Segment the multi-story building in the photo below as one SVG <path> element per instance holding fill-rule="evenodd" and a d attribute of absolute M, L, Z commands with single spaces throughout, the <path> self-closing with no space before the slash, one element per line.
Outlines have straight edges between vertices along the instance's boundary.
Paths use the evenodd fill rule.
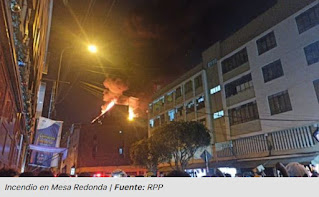
<path fill-rule="evenodd" d="M 319 107 L 318 100 L 318 87 L 317 82 L 319 75 L 319 67 L 317 67 L 319 54 L 318 48 L 319 18 L 318 12 L 319 6 L 318 1 L 279 1 L 276 5 L 260 16 L 229 38 L 209 48 L 219 51 L 217 65 L 219 84 L 222 90 L 220 94 L 225 118 L 225 127 L 219 132 L 215 132 L 216 138 L 227 136 L 225 141 L 217 140 L 215 146 L 215 160 L 221 165 L 243 167 L 255 167 L 261 164 L 270 166 L 279 161 L 286 163 L 290 161 L 309 162 L 319 153 L 319 145 L 312 136 L 313 132 L 318 128 Z M 206 51 L 203 55 L 213 54 Z"/>
<path fill-rule="evenodd" d="M 71 173 L 71 168 L 75 168 L 77 174 L 84 172 L 91 173 L 92 175 L 99 174 L 102 176 L 108 176 L 115 170 L 119 169 L 123 170 L 130 175 L 135 175 L 144 174 L 145 170 L 136 166 L 133 166 L 130 157 L 130 148 L 133 143 L 143 138 L 147 138 L 147 130 L 145 121 L 141 123 L 141 119 L 137 118 L 132 121 L 128 120 L 128 106 L 124 105 L 116 105 L 91 124 L 75 124 L 71 130 L 67 146 L 68 148 L 68 155 L 67 159 L 63 161 L 61 166 L 62 172 Z"/>
<path fill-rule="evenodd" d="M 203 65 L 198 72 L 205 73 L 205 85 L 203 95 L 206 95 L 206 113 L 211 114 L 205 118 L 211 121 L 207 126 L 213 133 L 213 157 L 210 163 L 211 167 L 223 167 L 251 168 L 261 165 L 268 167 L 273 167 L 275 163 L 279 161 L 286 163 L 293 161 L 308 163 L 319 154 L 319 145 L 312 135 L 319 128 L 319 66 L 319 1 L 315 0 L 278 0 L 276 4 L 231 36 L 216 43 L 202 53 Z M 176 90 L 178 85 L 194 79 L 194 73 L 184 77 L 182 82 L 177 80 L 161 91 L 150 105 L 150 132 L 154 124 L 155 126 L 166 120 L 169 115 L 165 98 L 172 90 Z M 155 104 L 159 102 L 161 104 L 155 108 Z M 183 105 L 188 104 L 185 98 Z M 184 115 L 184 120 L 188 120 Z"/>
<path fill-rule="evenodd" d="M 0 167 L 4 166 L 23 170 L 27 156 L 26 149 L 29 143 L 32 143 L 32 138 L 35 131 L 35 122 L 37 102 L 37 98 L 43 67 L 44 69 L 49 34 L 52 11 L 53 0 L 44 1 L 38 0 L 11 0 L 9 1 L 1 1 L 0 6 L 1 43 L 0 54 L 1 59 L 0 82 L 0 124 Z"/>
<path fill-rule="evenodd" d="M 156 93 L 153 97 L 153 102 L 149 104 L 149 136 L 156 127 L 172 121 L 197 121 L 201 122 L 212 132 L 212 123 L 211 108 L 209 100 L 207 78 L 206 71 L 201 63 L 173 82 Z M 200 156 L 202 152 L 199 152 L 195 154 L 194 160 L 190 164 L 194 169 L 198 166 L 205 165 Z M 206 149 L 211 153 L 211 147 Z"/>

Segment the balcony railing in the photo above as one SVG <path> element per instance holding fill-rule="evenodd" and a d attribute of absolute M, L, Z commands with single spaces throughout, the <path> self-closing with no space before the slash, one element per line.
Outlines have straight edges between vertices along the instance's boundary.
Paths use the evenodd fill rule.
<path fill-rule="evenodd" d="M 231 146 L 219 149 L 216 148 L 217 157 L 221 158 L 225 157 L 238 156 L 246 156 L 261 153 L 265 153 L 269 151 L 285 151 L 303 149 L 310 148 L 315 146 L 315 142 L 312 136 L 312 126 L 305 126 L 301 127 L 284 130 L 273 132 L 266 135 L 264 134 L 243 138 L 237 139 L 230 142 Z M 221 143 L 217 143 L 214 147 L 220 146 Z"/>
<path fill-rule="evenodd" d="M 301 127 L 293 129 L 284 130 L 277 132 L 272 133 L 271 135 L 274 147 L 274 150 L 280 151 L 281 150 L 288 150 L 295 149 L 306 148 L 314 146 L 314 143 L 311 132 L 311 127 L 309 126 L 305 126 L 307 127 Z"/>

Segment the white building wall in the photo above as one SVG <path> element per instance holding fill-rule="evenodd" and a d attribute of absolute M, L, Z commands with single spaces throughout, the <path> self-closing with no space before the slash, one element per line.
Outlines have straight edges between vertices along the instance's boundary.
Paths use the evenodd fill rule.
<path fill-rule="evenodd" d="M 223 104 L 225 112 L 225 116 L 228 117 L 228 109 L 239 106 L 257 99 L 257 103 L 262 130 L 236 137 L 242 137 L 256 135 L 260 133 L 265 133 L 306 125 L 310 123 L 318 122 L 319 116 L 319 106 L 312 81 L 319 79 L 319 63 L 308 66 L 304 50 L 304 47 L 319 40 L 319 25 L 299 34 L 296 22 L 295 17 L 317 4 L 319 1 L 316 1 L 283 21 L 247 43 L 221 59 L 218 63 L 220 79 L 223 79 L 222 75 L 221 62 L 241 50 L 246 47 L 250 66 L 250 70 L 224 82 L 221 80 L 222 88 L 226 84 L 237 79 L 246 74 L 251 73 L 256 97 L 228 107 L 226 105 L 224 87 L 222 92 L 223 98 Z M 288 89 L 292 107 L 292 111 L 290 111 L 271 116 L 268 100 L 268 96 L 275 94 Z M 284 76 L 265 83 L 262 72 L 262 67 L 277 60 L 280 59 L 283 67 Z M 261 55 L 258 55 L 256 40 L 257 40 L 270 32 L 274 30 L 277 46 Z M 226 128 L 229 137 L 230 135 L 229 120 L 226 117 Z M 295 121 L 297 120 L 314 120 L 312 121 Z M 280 119 L 280 121 L 271 121 L 274 119 Z M 283 120 L 292 120 L 290 121 L 281 121 Z"/>
<path fill-rule="evenodd" d="M 297 16 L 306 10 L 318 3 L 318 1 L 315 3 L 310 5 L 278 24 L 268 31 L 248 43 L 247 47 L 249 59 L 251 63 L 251 71 L 256 95 L 259 114 L 261 120 L 262 132 L 268 132 L 280 130 L 287 128 L 302 126 L 314 122 L 319 119 L 319 106 L 312 81 L 319 79 L 319 63 L 308 66 L 304 50 L 304 47 L 314 42 L 319 40 L 319 26 L 314 27 L 303 33 L 299 34 L 295 18 Z M 284 90 L 288 90 L 289 95 L 292 107 L 292 111 L 290 111 L 271 116 L 268 100 L 268 96 L 275 94 Z M 280 59 L 283 67 L 284 76 L 265 83 L 264 83 L 262 71 L 262 67 L 279 59 Z M 276 37 L 277 47 L 274 48 L 263 54 L 258 57 L 257 50 L 256 40 L 272 31 L 274 31 Z M 265 119 L 278 119 L 293 120 L 291 121 L 275 121 L 263 120 Z M 315 120 L 313 121 L 295 121 L 297 120 Z"/>

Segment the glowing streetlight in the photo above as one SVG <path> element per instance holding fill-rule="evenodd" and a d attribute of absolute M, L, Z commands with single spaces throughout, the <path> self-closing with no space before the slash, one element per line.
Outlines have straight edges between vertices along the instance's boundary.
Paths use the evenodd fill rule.
<path fill-rule="evenodd" d="M 66 46 L 68 47 L 63 48 L 60 55 L 59 62 L 58 72 L 57 79 L 55 86 L 54 95 L 54 101 L 51 102 L 53 103 L 52 107 L 52 109 L 50 105 L 49 114 L 49 118 L 51 118 L 51 113 L 55 111 L 56 100 L 58 99 L 58 91 L 60 80 L 61 69 L 63 57 L 64 54 L 67 49 L 72 49 L 75 47 Z M 89 45 L 88 48 L 89 52 L 93 53 L 97 53 L 97 47 L 94 45 Z"/>
<path fill-rule="evenodd" d="M 91 53 L 96 53 L 97 51 L 97 47 L 94 45 L 90 45 L 89 44 L 88 49 Z"/>

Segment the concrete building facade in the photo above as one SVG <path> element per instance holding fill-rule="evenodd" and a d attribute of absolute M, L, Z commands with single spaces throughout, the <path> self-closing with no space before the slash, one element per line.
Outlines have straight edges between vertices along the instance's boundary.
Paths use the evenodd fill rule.
<path fill-rule="evenodd" d="M 235 38 L 245 40 L 246 30 L 257 28 L 256 24 L 262 21 L 270 21 L 279 14 L 285 13 L 288 17 L 279 22 L 275 21 L 273 25 L 251 39 L 247 37 L 247 42 L 229 53 L 222 56 L 218 62 L 218 70 L 221 88 L 222 100 L 225 117 L 225 128 L 227 141 L 215 144 L 215 153 L 218 160 L 234 161 L 240 167 L 253 167 L 262 164 L 271 166 L 279 160 L 287 163 L 289 161 L 310 162 L 318 153 L 318 144 L 312 135 L 317 128 L 319 113 L 319 108 L 315 82 L 318 78 L 319 69 L 314 62 L 319 51 L 306 51 L 318 41 L 319 26 L 309 24 L 308 27 L 304 27 L 312 15 L 319 8 L 318 1 L 288 1 L 279 1 L 276 5 L 264 14 L 260 16 L 230 38 L 220 44 L 225 45 Z M 233 162 L 221 165 L 235 165 Z M 249 165 L 247 161 L 255 161 Z M 319 20 L 319 14 L 315 20 Z"/>
<path fill-rule="evenodd" d="M 262 164 L 266 166 L 273 167 L 276 162 L 280 161 L 286 163 L 293 161 L 308 163 L 319 154 L 319 145 L 312 135 L 318 129 L 319 105 L 318 101 L 319 91 L 318 85 L 319 73 L 319 42 L 318 38 L 319 28 L 319 5 L 317 0 L 293 1 L 278 0 L 275 5 L 228 38 L 217 42 L 202 53 L 202 64 L 198 72 L 205 73 L 203 95 L 207 95 L 205 110 L 211 123 L 205 125 L 212 131 L 213 139 L 211 167 L 225 167 L 252 168 Z M 151 132 L 154 119 L 162 120 L 161 115 L 164 114 L 164 121 L 167 111 L 161 110 L 154 114 L 154 104 L 162 97 L 162 106 L 166 107 L 165 97 L 179 84 L 184 84 L 178 79 L 154 96 L 154 100 L 150 105 L 150 124 L 149 131 Z M 182 77 L 185 83 L 196 76 L 196 72 Z M 184 120 L 199 120 L 195 118 L 191 119 L 184 118 Z M 184 105 L 188 105 L 185 99 Z"/>
<path fill-rule="evenodd" d="M 148 129 L 149 131 L 149 136 L 155 128 L 161 125 L 174 121 L 198 121 L 202 123 L 212 132 L 212 123 L 211 108 L 209 100 L 207 78 L 206 71 L 201 63 L 194 68 L 180 77 L 176 80 L 158 92 L 153 96 L 154 100 L 153 102 L 149 104 L 149 121 Z M 204 150 L 201 150 L 196 153 L 190 165 L 194 166 L 202 165 L 203 161 L 200 156 Z M 212 148 L 208 147 L 206 150 L 211 154 Z M 213 137 L 211 143 L 213 143 Z"/>

